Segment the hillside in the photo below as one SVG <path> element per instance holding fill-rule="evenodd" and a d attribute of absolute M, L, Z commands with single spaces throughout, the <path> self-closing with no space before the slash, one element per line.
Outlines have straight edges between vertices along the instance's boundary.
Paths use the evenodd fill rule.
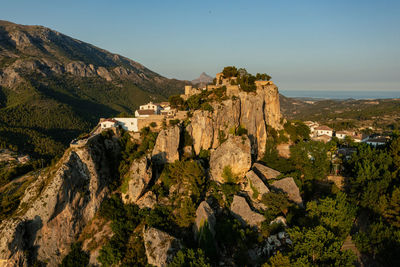
<path fill-rule="evenodd" d="M 37 157 L 45 157 L 50 158 L 61 153 L 68 142 L 83 132 L 88 131 L 95 125 L 100 117 L 114 116 L 122 112 L 132 114 L 138 105 L 149 100 L 159 101 L 167 99 L 170 95 L 180 93 L 183 89 L 185 82 L 166 78 L 148 69 L 139 63 L 124 57 L 107 51 L 42 26 L 30 26 L 20 25 L 5 21 L 0 21 L 0 147 L 7 147 L 12 146 Z"/>
<path fill-rule="evenodd" d="M 305 121 L 310 120 L 326 124 L 332 127 L 336 130 L 373 127 L 373 131 L 382 131 L 400 130 L 400 99 L 385 99 L 363 100 L 346 99 L 344 100 L 322 99 L 303 100 L 303 99 L 285 97 L 280 95 L 281 110 L 285 117 L 289 119 L 297 119 Z"/>

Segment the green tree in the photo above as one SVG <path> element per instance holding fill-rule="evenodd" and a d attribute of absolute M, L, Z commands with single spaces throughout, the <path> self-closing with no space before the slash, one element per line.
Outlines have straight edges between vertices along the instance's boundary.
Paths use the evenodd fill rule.
<path fill-rule="evenodd" d="M 89 265 L 89 257 L 88 253 L 84 252 L 82 249 L 82 243 L 78 242 L 71 245 L 71 249 L 69 253 L 64 257 L 60 265 L 60 267 L 85 267 Z"/>
<path fill-rule="evenodd" d="M 278 252 L 268 260 L 268 263 L 263 264 L 262 267 L 289 267 L 291 266 L 289 257 L 288 256 L 284 256 L 280 251 L 276 251 Z"/>
<path fill-rule="evenodd" d="M 305 228 L 301 229 L 296 227 L 287 230 L 293 243 L 292 249 L 288 254 L 293 262 L 294 266 L 314 265 L 315 266 L 353 266 L 356 258 L 354 254 L 349 250 L 341 251 L 342 241 L 333 233 L 320 225 L 309 229 Z"/>
<path fill-rule="evenodd" d="M 173 259 L 168 265 L 168 267 L 208 267 L 212 266 L 208 263 L 208 260 L 205 256 L 203 251 L 200 249 L 195 250 L 193 249 L 185 249 L 177 252 L 177 253 Z"/>

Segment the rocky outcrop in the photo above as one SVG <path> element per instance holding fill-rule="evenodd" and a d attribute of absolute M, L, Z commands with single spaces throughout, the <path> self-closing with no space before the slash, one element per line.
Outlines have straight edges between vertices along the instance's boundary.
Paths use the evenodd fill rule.
<path fill-rule="evenodd" d="M 194 226 L 195 238 L 197 238 L 199 234 L 203 227 L 208 227 L 208 229 L 214 237 L 215 235 L 215 229 L 216 219 L 215 214 L 213 210 L 206 201 L 202 201 L 196 211 L 196 217 Z"/>
<path fill-rule="evenodd" d="M 188 132 L 192 135 L 194 142 L 194 148 L 197 155 L 201 149 L 209 149 L 219 147 L 221 136 L 226 135 L 233 129 L 241 126 L 247 129 L 252 147 L 252 154 L 257 158 L 261 158 L 265 151 L 267 135 L 267 125 L 277 129 L 281 129 L 280 121 L 281 117 L 278 88 L 272 84 L 257 88 L 256 92 L 240 92 L 232 99 L 225 100 L 220 103 L 216 102 L 212 103 L 213 112 L 200 110 L 194 111 L 191 119 L 191 123 L 188 128 Z"/>
<path fill-rule="evenodd" d="M 145 193 L 141 198 L 137 200 L 136 204 L 138 205 L 140 209 L 146 208 L 150 208 L 151 209 L 157 204 L 157 200 L 156 195 L 151 191 L 149 191 Z"/>
<path fill-rule="evenodd" d="M 193 139 L 193 145 L 195 153 L 199 154 L 202 148 L 206 150 L 213 148 L 217 148 L 221 142 L 221 138 L 226 138 L 229 133 L 230 129 L 234 129 L 239 126 L 240 112 L 240 101 L 237 99 L 234 100 L 230 99 L 224 101 L 221 103 L 212 103 L 213 112 L 201 110 L 197 110 L 193 112 L 193 116 L 191 118 L 191 123 L 187 128 L 187 130 Z"/>
<path fill-rule="evenodd" d="M 271 179 L 275 179 L 281 174 L 280 172 L 265 166 L 259 163 L 254 163 L 252 167 L 253 171 L 262 179 L 265 181 Z"/>
<path fill-rule="evenodd" d="M 294 202 L 302 206 L 302 200 L 299 189 L 294 181 L 295 180 L 291 177 L 287 177 L 280 180 L 276 181 L 271 184 L 271 187 L 275 189 L 275 190 L 282 191 L 286 193 L 287 193 L 289 199 Z"/>
<path fill-rule="evenodd" d="M 180 131 L 181 131 L 179 126 L 174 126 L 163 130 L 159 132 L 152 154 L 152 160 L 155 164 L 162 165 L 166 163 L 172 163 L 177 160 L 179 160 L 179 151 L 180 135 Z"/>
<path fill-rule="evenodd" d="M 250 141 L 247 137 L 243 136 L 229 136 L 227 140 L 220 146 L 215 150 L 211 152 L 210 161 L 210 169 L 211 179 L 221 183 L 226 182 L 222 176 L 224 170 L 227 166 L 231 168 L 232 173 L 240 178 L 242 178 L 251 167 L 251 150 Z"/>
<path fill-rule="evenodd" d="M 233 197 L 233 201 L 230 208 L 234 216 L 245 225 L 247 224 L 251 226 L 258 227 L 259 227 L 264 220 L 265 220 L 264 216 L 251 210 L 251 209 L 247 202 L 245 198 L 236 195 Z"/>
<path fill-rule="evenodd" d="M 122 195 L 122 200 L 126 203 L 134 203 L 141 197 L 150 181 L 152 177 L 152 171 L 150 159 L 146 157 L 142 157 L 142 158 L 134 160 L 131 165 L 129 171 L 124 179 L 123 183 L 121 187 Z"/>
<path fill-rule="evenodd" d="M 263 194 L 269 193 L 270 192 L 268 188 L 264 183 L 254 172 L 255 171 L 250 170 L 250 171 L 246 173 L 247 183 L 247 185 L 245 189 L 248 193 L 251 198 L 258 201 L 262 199 Z"/>
<path fill-rule="evenodd" d="M 62 257 L 68 253 L 71 243 L 75 242 L 84 227 L 93 217 L 99 208 L 102 201 L 109 192 L 108 183 L 115 179 L 115 173 L 114 166 L 110 165 L 117 157 L 119 149 L 118 142 L 98 136 L 89 139 L 86 145 L 79 148 L 68 150 L 56 165 L 43 172 L 26 190 L 15 216 L 2 222 L 0 229 L 0 258 L 5 260 L 13 266 L 28 266 L 28 254 L 40 261 L 47 262 L 49 266 L 55 266 L 61 261 Z"/>
<path fill-rule="evenodd" d="M 144 242 L 148 263 L 155 266 L 167 266 L 168 262 L 171 260 L 176 253 L 181 247 L 180 243 L 177 239 L 162 231 L 155 228 L 147 228 L 149 229 L 144 229 L 143 234 Z"/>

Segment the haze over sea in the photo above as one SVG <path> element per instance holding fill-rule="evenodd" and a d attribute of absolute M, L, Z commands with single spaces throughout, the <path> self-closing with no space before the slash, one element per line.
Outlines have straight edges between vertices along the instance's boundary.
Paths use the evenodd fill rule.
<path fill-rule="evenodd" d="M 357 99 L 379 99 L 396 98 L 400 98 L 400 91 L 333 91 L 301 90 L 280 90 L 281 94 L 287 97 L 317 98 L 336 99 L 350 99 L 348 98 Z"/>

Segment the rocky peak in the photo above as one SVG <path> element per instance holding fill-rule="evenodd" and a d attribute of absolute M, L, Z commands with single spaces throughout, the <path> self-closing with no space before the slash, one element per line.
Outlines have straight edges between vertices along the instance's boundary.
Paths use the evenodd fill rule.
<path fill-rule="evenodd" d="M 213 77 L 212 77 L 208 75 L 204 72 L 202 72 L 199 77 L 191 81 L 193 85 L 194 84 L 199 84 L 204 86 L 205 85 L 212 82 L 213 81 Z"/>

